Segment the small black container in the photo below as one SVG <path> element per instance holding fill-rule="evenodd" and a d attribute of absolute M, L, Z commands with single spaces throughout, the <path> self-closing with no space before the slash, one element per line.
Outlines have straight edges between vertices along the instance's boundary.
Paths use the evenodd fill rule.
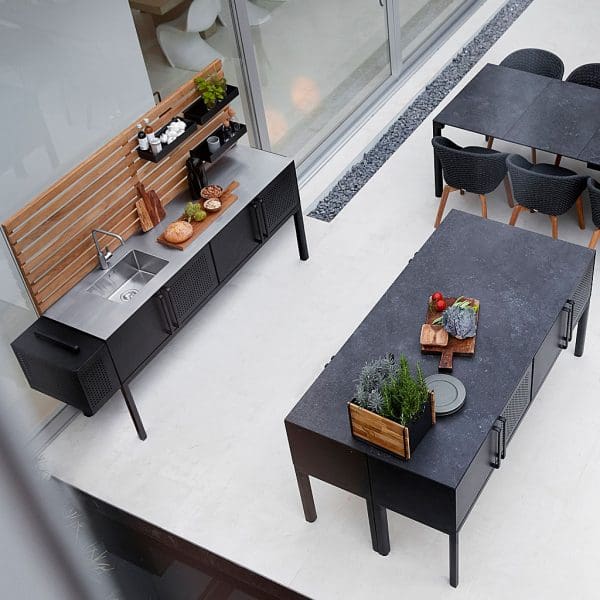
<path fill-rule="evenodd" d="M 231 122 L 231 130 L 230 137 L 224 142 L 224 130 L 223 126 L 220 127 L 210 135 L 217 135 L 221 141 L 221 145 L 217 151 L 211 154 L 208 149 L 208 145 L 206 140 L 201 143 L 190 151 L 190 155 L 195 158 L 199 158 L 203 161 L 211 163 L 215 162 L 244 135 L 247 133 L 247 128 L 244 124 Z"/>
<path fill-rule="evenodd" d="M 219 112 L 222 108 L 228 104 L 239 95 L 238 87 L 227 85 L 225 98 L 217 103 L 213 108 L 209 109 L 206 106 L 202 98 L 199 99 L 186 109 L 183 113 L 185 118 L 192 120 L 199 124 L 205 124 Z"/>
<path fill-rule="evenodd" d="M 182 119 L 186 124 L 186 130 L 170 144 L 162 144 L 162 150 L 158 154 L 154 154 L 151 149 L 147 150 L 143 150 L 137 149 L 138 155 L 143 159 L 157 163 L 167 155 L 195 132 L 197 128 L 197 125 L 194 121 L 186 119 Z M 157 132 L 155 132 L 155 137 L 159 138 L 162 133 L 166 130 L 167 124 Z"/>

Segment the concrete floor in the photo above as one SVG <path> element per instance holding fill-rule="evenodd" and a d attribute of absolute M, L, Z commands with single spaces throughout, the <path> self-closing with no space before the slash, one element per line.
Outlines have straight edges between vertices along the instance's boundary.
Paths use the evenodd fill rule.
<path fill-rule="evenodd" d="M 145 443 L 138 442 L 123 403 L 116 397 L 94 419 L 77 418 L 44 453 L 48 468 L 56 477 L 311 597 L 330 599 L 405 597 L 424 599 L 597 598 L 600 578 L 596 560 L 600 521 L 596 507 L 600 484 L 600 412 L 597 407 L 600 348 L 600 319 L 591 312 L 586 355 L 576 360 L 570 347 L 560 358 L 510 445 L 508 458 L 490 480 L 461 532 L 461 587 L 450 589 L 447 578 L 447 536 L 389 512 L 391 552 L 385 559 L 372 551 L 364 501 L 320 482 L 313 482 L 319 520 L 309 525 L 303 518 L 282 422 L 286 414 L 430 234 L 438 202 L 433 195 L 430 136 L 432 121 L 428 119 L 330 224 L 306 218 L 311 260 L 298 262 L 291 223 L 223 289 L 131 385 L 150 435 Z M 567 73 L 579 64 L 599 59 L 594 51 L 600 16 L 591 0 L 572 0 L 567 11 L 562 0 L 537 0 L 479 63 L 497 62 L 516 47 L 539 46 L 555 51 L 564 59 Z M 489 0 L 406 85 L 357 138 L 366 145 L 378 123 L 382 125 L 436 72 L 501 3 Z M 301 191 L 308 207 L 331 182 L 331 174 L 354 157 L 358 148 L 351 143 Z M 560 238 L 587 245 L 592 229 L 588 211 L 588 230 L 579 231 L 574 212 L 560 218 Z M 507 222 L 510 214 L 501 189 L 488 201 L 490 218 Z M 541 215 L 524 214 L 518 225 L 549 234 L 549 220 Z M 452 197 L 448 206 L 478 213 L 477 197 Z M 481 143 L 477 136 L 448 130 L 446 134 L 460 142 Z M 596 285 L 591 306 L 600 302 L 600 286 Z"/>

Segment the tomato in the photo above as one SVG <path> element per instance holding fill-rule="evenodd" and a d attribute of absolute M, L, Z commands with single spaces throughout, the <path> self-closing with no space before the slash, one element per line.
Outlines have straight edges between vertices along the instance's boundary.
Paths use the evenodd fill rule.
<path fill-rule="evenodd" d="M 444 300 L 443 294 L 439 291 L 432 294 L 431 299 L 434 303 L 441 300 Z"/>
<path fill-rule="evenodd" d="M 445 300 L 441 299 L 439 300 L 437 300 L 434 305 L 436 310 L 439 312 L 440 312 L 444 311 L 447 307 Z"/>

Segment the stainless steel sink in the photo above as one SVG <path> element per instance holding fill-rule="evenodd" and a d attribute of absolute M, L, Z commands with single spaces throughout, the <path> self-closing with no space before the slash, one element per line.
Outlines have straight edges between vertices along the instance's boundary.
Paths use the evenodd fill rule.
<path fill-rule="evenodd" d="M 161 269 L 167 265 L 168 261 L 137 250 L 132 250 L 117 263 L 106 271 L 87 291 L 100 296 L 114 302 L 126 302 L 132 299 Z"/>

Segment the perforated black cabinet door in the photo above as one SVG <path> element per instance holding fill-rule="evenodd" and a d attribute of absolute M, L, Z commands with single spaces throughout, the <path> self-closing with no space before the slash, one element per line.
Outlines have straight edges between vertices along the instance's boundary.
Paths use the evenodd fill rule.
<path fill-rule="evenodd" d="M 108 346 L 119 376 L 123 381 L 129 378 L 144 362 L 169 336 L 169 330 L 164 309 L 159 296 L 155 295 L 133 314 L 108 340 Z"/>
<path fill-rule="evenodd" d="M 261 236 L 259 231 L 258 210 L 257 203 L 252 203 L 242 211 L 221 231 L 216 235 L 210 243 L 219 280 L 221 283 L 242 264 L 261 244 Z"/>
<path fill-rule="evenodd" d="M 185 320 L 192 316 L 210 294 L 219 285 L 211 253 L 210 247 L 207 245 L 164 287 L 174 314 L 175 325 L 181 326 Z"/>
<path fill-rule="evenodd" d="M 273 180 L 273 182 L 259 194 L 258 199 L 261 208 L 265 229 L 264 233 L 268 236 L 275 232 L 280 225 L 293 213 L 300 207 L 300 201 L 294 165 L 292 164 Z"/>

